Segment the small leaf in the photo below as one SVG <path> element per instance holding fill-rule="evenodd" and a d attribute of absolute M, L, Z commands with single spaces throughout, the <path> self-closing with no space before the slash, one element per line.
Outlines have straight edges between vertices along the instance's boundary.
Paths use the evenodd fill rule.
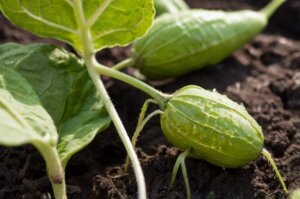
<path fill-rule="evenodd" d="M 143 36 L 152 23 L 154 12 L 152 0 L 81 0 L 83 10 L 85 17 L 86 25 L 90 31 L 96 50 L 119 45 L 127 45 L 138 37 Z M 50 0 L 46 1 L 36 0 L 0 0 L 0 9 L 4 14 L 8 18 L 17 25 L 40 36 L 56 38 L 67 42 L 81 52 L 83 46 L 80 35 L 79 26 L 76 19 L 78 15 L 74 10 L 74 1 L 68 0 Z"/>
<path fill-rule="evenodd" d="M 73 55 L 62 49 L 47 45 L 31 45 L 25 46 L 14 44 L 7 44 L 0 46 L 0 66 L 14 70 L 25 79 L 35 92 L 43 106 L 51 116 L 55 124 L 59 137 L 58 148 L 61 160 L 65 166 L 70 157 L 75 153 L 91 142 L 98 132 L 102 131 L 110 124 L 110 119 L 107 114 L 102 101 L 97 92 L 82 62 Z"/>

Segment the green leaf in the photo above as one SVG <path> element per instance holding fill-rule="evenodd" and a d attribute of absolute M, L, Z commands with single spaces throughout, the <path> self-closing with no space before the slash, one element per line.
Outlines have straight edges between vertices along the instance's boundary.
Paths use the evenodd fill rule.
<path fill-rule="evenodd" d="M 0 138 L 0 144 L 7 146 L 18 146 L 24 144 L 38 142 L 47 143 L 51 145 L 56 144 L 57 140 L 57 135 L 54 123 L 49 115 L 42 106 L 38 97 L 28 82 L 19 74 L 15 70 L 11 68 L 0 67 Z"/>
<path fill-rule="evenodd" d="M 24 46 L 15 44 L 7 44 L 0 46 L 0 66 L 16 71 L 23 79 L 27 81 L 43 106 L 50 115 L 54 122 L 59 135 L 58 148 L 61 160 L 65 166 L 70 157 L 75 153 L 91 142 L 98 132 L 102 131 L 110 124 L 110 119 L 107 114 L 102 101 L 97 92 L 82 62 L 73 55 L 62 49 L 53 46 L 40 44 Z"/>
<path fill-rule="evenodd" d="M 152 23 L 154 12 L 152 0 L 81 0 L 82 7 L 85 17 L 87 27 L 90 31 L 96 50 L 119 45 L 126 45 L 144 34 Z M 83 46 L 77 21 L 78 14 L 74 10 L 74 2 L 79 0 L 50 0 L 46 1 L 36 0 L 0 0 L 0 9 L 8 19 L 17 25 L 40 36 L 56 38 L 67 42 L 73 46 L 81 52 Z"/>

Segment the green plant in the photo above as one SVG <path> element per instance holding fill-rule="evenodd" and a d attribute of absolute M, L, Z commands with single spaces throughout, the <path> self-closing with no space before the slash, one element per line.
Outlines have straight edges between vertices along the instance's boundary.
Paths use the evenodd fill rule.
<path fill-rule="evenodd" d="M 0 10 L 15 24 L 40 36 L 57 38 L 72 45 L 81 58 L 75 56 L 59 48 L 47 45 L 40 45 L 22 46 L 11 44 L 1 46 L 0 55 L 0 116 L 1 120 L 0 143 L 6 146 L 17 146 L 27 143 L 33 144 L 40 152 L 45 159 L 49 178 L 53 186 L 54 194 L 57 199 L 66 199 L 64 170 L 70 157 L 89 143 L 97 133 L 105 129 L 110 123 L 109 115 L 117 130 L 125 146 L 134 169 L 139 189 L 138 195 L 140 199 L 146 199 L 146 192 L 143 174 L 133 146 L 101 80 L 98 75 L 106 75 L 123 81 L 149 94 L 154 99 L 147 102 L 155 102 L 161 109 L 144 118 L 148 103 L 144 107 L 140 117 L 136 138 L 148 119 L 157 114 L 165 115 L 180 92 L 187 88 L 180 90 L 173 95 L 165 94 L 134 78 L 116 70 L 97 63 L 95 53 L 102 48 L 126 45 L 144 34 L 150 26 L 153 19 L 153 6 L 151 0 L 106 0 L 102 1 L 68 0 L 54 0 L 50 2 L 35 0 L 14 0 L 8 1 L 0 0 Z M 172 176 L 175 176 L 180 164 L 184 175 L 187 188 L 189 187 L 184 160 L 194 150 L 189 148 L 179 157 Z M 279 178 L 281 178 L 270 156 L 263 149 L 263 154 L 270 160 Z M 223 99 L 231 104 L 235 104 L 225 97 L 217 94 L 219 100 Z M 209 99 L 202 101 L 204 106 L 208 105 Z M 234 121 L 231 125 L 233 132 L 236 127 Z M 245 111 L 249 120 L 254 121 Z M 203 114 L 202 109 L 197 114 Z M 246 119 L 239 116 L 242 121 Z M 122 66 L 122 62 L 116 66 Z M 197 96 L 191 96 L 191 100 Z M 163 126 L 164 131 L 168 128 Z M 213 109 L 218 107 L 209 107 Z"/>
<path fill-rule="evenodd" d="M 175 13 L 180 11 L 189 9 L 188 5 L 182 0 L 154 0 L 154 4 L 156 12 L 156 16 L 163 15 L 161 14 L 168 13 Z"/>
<path fill-rule="evenodd" d="M 40 152 L 45 159 L 49 178 L 52 184 L 55 197 L 59 199 L 66 197 L 64 169 L 70 156 L 88 144 L 98 132 L 108 126 L 110 120 L 104 110 L 104 106 L 116 127 L 134 166 L 139 188 L 139 198 L 146 198 L 145 182 L 139 162 L 125 129 L 94 66 L 96 65 L 95 56 L 96 51 L 109 47 L 126 45 L 144 34 L 152 23 L 154 13 L 152 0 L 111 0 L 97 1 L 75 0 L 55 0 L 49 1 L 29 0 L 0 0 L 0 10 L 10 20 L 17 25 L 40 36 L 55 38 L 66 42 L 73 46 L 83 61 L 59 49 L 52 49 L 53 53 L 46 51 L 49 46 L 41 47 L 18 47 L 4 46 L 1 55 L 6 59 L 1 63 L 0 112 L 1 121 L 0 144 L 7 146 L 17 146 L 27 143 L 33 144 Z M 34 63 L 24 63 L 24 60 L 30 61 L 34 59 Z M 18 67 L 27 69 L 18 72 Z M 9 53 L 6 57 L 6 49 L 10 49 Z M 32 49 L 36 49 L 35 53 L 31 54 Z M 14 58 L 22 54 L 19 59 Z"/>
<path fill-rule="evenodd" d="M 280 5 L 287 0 L 273 0 L 271 3 L 259 12 L 247 10 L 230 12 L 212 10 L 191 10 L 183 11 L 172 14 L 166 14 L 156 19 L 154 24 L 146 36 L 134 43 L 132 50 L 132 58 L 126 61 L 120 68 L 132 66 L 138 69 L 142 74 L 151 79 L 161 79 L 179 76 L 204 67 L 218 63 L 226 58 L 245 44 L 262 30 L 264 29 L 267 24 L 270 17 Z"/>

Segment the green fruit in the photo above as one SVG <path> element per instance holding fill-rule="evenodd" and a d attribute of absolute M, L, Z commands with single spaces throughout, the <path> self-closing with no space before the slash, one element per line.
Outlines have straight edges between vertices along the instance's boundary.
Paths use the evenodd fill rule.
<path fill-rule="evenodd" d="M 262 153 L 264 139 L 261 128 L 257 123 L 247 112 L 243 106 L 236 103 L 225 96 L 214 91 L 212 92 L 208 91 L 196 86 L 187 86 L 177 91 L 167 104 L 161 118 L 161 124 L 164 135 L 171 143 L 183 150 L 191 149 L 192 157 L 205 160 L 215 165 L 225 168 L 236 168 L 247 164 L 258 157 Z"/>
<path fill-rule="evenodd" d="M 291 194 L 289 198 L 292 199 L 299 199 L 300 197 L 300 189 L 295 189 L 297 190 L 294 190 Z"/>
<path fill-rule="evenodd" d="M 179 76 L 201 68 L 205 66 L 215 64 L 225 59 L 250 40 L 265 27 L 268 21 L 266 15 L 259 12 L 249 11 L 226 12 L 222 11 L 193 10 L 170 14 L 165 14 L 158 18 L 146 36 L 136 42 L 133 47 L 133 52 L 132 56 L 134 60 L 134 67 L 139 69 L 142 74 L 151 79 L 161 79 Z"/>
<path fill-rule="evenodd" d="M 158 16 L 165 13 L 175 13 L 184 10 L 188 10 L 189 8 L 187 4 L 182 0 L 154 0 L 154 4 L 156 12 L 156 16 Z"/>

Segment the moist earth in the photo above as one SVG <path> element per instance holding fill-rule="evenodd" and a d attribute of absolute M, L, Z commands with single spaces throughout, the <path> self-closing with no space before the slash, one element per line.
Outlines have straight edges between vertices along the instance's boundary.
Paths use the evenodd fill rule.
<path fill-rule="evenodd" d="M 216 89 L 239 103 L 243 103 L 248 111 L 258 122 L 262 126 L 265 137 L 265 146 L 272 154 L 290 190 L 300 187 L 300 34 L 300 0 L 289 0 L 272 18 L 268 28 L 232 56 L 221 63 L 178 78 L 159 82 L 148 81 L 162 91 L 171 93 L 185 85 L 194 84 L 201 86 L 207 89 Z M 137 191 L 135 178 L 131 169 L 125 175 L 122 171 L 122 167 L 126 154 L 113 125 L 97 137 L 91 144 L 72 158 L 67 168 L 67 185 L 69 199 L 94 199 L 113 198 L 118 199 L 137 198 Z M 272 169 L 262 156 L 248 165 L 238 169 L 222 169 L 201 160 L 187 159 L 187 166 L 191 188 L 192 198 L 202 199 L 232 199 L 273 198 L 278 199 L 287 198 L 282 189 Z M 0 147 L 0 198 L 7 199 L 14 199 L 49 198 L 52 192 L 50 184 L 46 176 L 45 166 L 43 160 L 35 148 L 31 146 L 13 148 Z M 172 168 L 180 151 L 167 142 L 161 133 L 159 118 L 154 118 L 147 125 L 139 139 L 138 146 L 138 152 L 143 168 L 147 184 L 148 198 L 155 199 L 166 198 L 170 199 L 185 198 L 185 191 L 183 181 L 180 174 L 172 190 L 168 190 Z M 104 80 L 114 103 L 129 133 L 134 131 L 140 109 L 147 96 L 139 91 L 121 82 L 105 77 Z M 12 25 L 0 15 L 0 43 L 11 42 L 27 43 L 38 42 L 46 42 L 62 46 L 72 51 L 70 47 L 57 41 L 39 38 L 17 28 Z M 269 1 L 263 0 L 188 0 L 191 7 L 232 10 L 248 8 L 257 10 Z M 112 66 L 130 55 L 130 47 L 102 51 L 97 56 L 102 63 Z M 133 75 L 132 68 L 125 71 Z M 152 110 L 158 109 L 153 105 Z"/>

